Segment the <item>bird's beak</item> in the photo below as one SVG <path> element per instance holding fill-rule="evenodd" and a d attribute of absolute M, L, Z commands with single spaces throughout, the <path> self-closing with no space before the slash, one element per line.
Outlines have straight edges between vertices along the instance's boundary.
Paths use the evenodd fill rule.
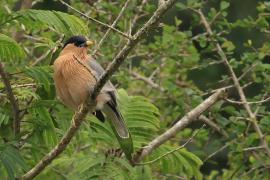
<path fill-rule="evenodd" d="M 87 42 L 85 43 L 88 48 L 89 46 L 89 48 L 93 47 L 95 43 L 93 42 L 95 41 L 87 40 L 89 41 L 85 41 Z"/>

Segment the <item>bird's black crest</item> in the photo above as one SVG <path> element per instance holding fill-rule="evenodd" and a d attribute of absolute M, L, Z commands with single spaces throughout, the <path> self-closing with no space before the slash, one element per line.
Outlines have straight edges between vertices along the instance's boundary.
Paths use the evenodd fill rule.
<path fill-rule="evenodd" d="M 87 41 L 87 39 L 83 36 L 77 35 L 79 36 L 73 36 L 71 37 L 65 42 L 64 47 L 69 44 L 74 44 L 74 45 L 79 47 Z"/>

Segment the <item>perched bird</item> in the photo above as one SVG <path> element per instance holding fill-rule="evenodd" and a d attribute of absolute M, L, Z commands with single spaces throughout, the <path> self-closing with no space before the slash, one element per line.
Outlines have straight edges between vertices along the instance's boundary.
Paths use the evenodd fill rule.
<path fill-rule="evenodd" d="M 54 70 L 54 79 L 56 90 L 57 95 L 64 104 L 74 110 L 77 110 L 82 103 L 84 103 L 87 98 L 93 89 L 97 81 L 101 76 L 104 72 L 104 70 L 99 63 L 92 58 L 87 54 L 87 47 L 92 47 L 94 43 L 88 40 L 82 36 L 73 36 L 66 41 L 63 48 L 58 57 L 54 62 L 53 66 Z M 130 135 L 129 131 L 118 108 L 116 100 L 116 89 L 109 80 L 104 86 L 99 94 L 96 99 L 96 104 L 95 113 L 94 113 L 99 120 L 104 121 L 105 119 L 104 114 L 106 115 L 106 119 L 108 119 L 121 147 L 125 154 L 128 159 L 131 159 L 131 155 L 133 151 L 133 146 L 132 139 Z"/>

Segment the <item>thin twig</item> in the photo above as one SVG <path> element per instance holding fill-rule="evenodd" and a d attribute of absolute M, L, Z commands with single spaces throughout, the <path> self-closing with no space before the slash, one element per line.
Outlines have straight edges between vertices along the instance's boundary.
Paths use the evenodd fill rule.
<path fill-rule="evenodd" d="M 242 73 L 242 75 L 238 77 L 238 81 L 239 81 L 249 72 L 259 64 L 260 63 L 255 63 L 249 67 L 246 71 Z"/>
<path fill-rule="evenodd" d="M 221 11 L 219 11 L 219 13 L 218 11 L 209 23 L 210 26 L 215 22 L 217 18 L 221 15 Z"/>
<path fill-rule="evenodd" d="M 107 38 L 112 29 L 110 27 L 106 32 L 102 38 L 99 42 L 95 49 L 94 50 L 92 54 L 95 56 L 98 51 L 106 38 Z M 111 27 L 115 27 L 119 20 L 123 14 L 126 8 L 127 8 L 130 1 L 131 0 L 126 0 L 126 1 L 120 12 L 117 17 L 112 24 Z"/>
<path fill-rule="evenodd" d="M 248 104 L 262 104 L 268 102 L 270 99 L 270 97 L 268 97 L 264 99 L 259 101 L 250 102 L 246 102 Z M 232 100 L 228 98 L 225 98 L 226 101 L 230 103 L 241 105 L 245 104 L 243 103 L 245 102 L 239 101 Z"/>
<path fill-rule="evenodd" d="M 260 63 L 256 63 L 251 66 L 237 78 L 238 80 L 239 81 L 243 79 L 251 70 L 259 64 Z M 219 81 L 219 83 L 223 83 L 221 82 L 226 81 L 232 79 L 232 77 L 229 77 L 225 79 Z M 225 61 L 221 60 L 222 63 L 225 63 L 223 62 Z"/>
<path fill-rule="evenodd" d="M 201 130 L 202 129 L 206 126 L 205 125 L 204 123 L 202 127 L 201 125 L 201 128 L 195 131 L 192 135 L 184 144 L 179 147 L 164 154 L 153 160 L 142 163 L 135 163 L 135 165 L 145 165 L 152 164 L 168 155 L 173 153 L 183 148 L 193 140 L 193 139 Z"/>
<path fill-rule="evenodd" d="M 134 71 L 130 71 L 130 74 L 136 79 L 143 81 L 152 87 L 161 91 L 162 92 L 166 91 L 165 90 L 164 88 L 155 83 L 149 78 L 143 76 Z"/>
<path fill-rule="evenodd" d="M 199 69 L 205 67 L 203 68 L 213 65 L 215 65 L 223 63 L 222 59 L 221 61 L 216 61 L 210 62 L 206 65 L 195 66 L 195 67 L 190 68 L 190 70 L 192 70 Z"/>
<path fill-rule="evenodd" d="M 161 6 L 156 10 L 152 16 L 134 36 L 131 40 L 129 39 L 125 46 L 120 51 L 115 57 L 113 61 L 107 68 L 105 72 L 98 81 L 95 86 L 92 94 L 88 98 L 85 103 L 80 106 L 79 110 L 75 112 L 71 121 L 71 125 L 70 126 L 62 138 L 56 146 L 47 154 L 30 170 L 21 177 L 21 179 L 32 179 L 40 173 L 46 167 L 59 155 L 63 152 L 79 128 L 89 111 L 92 112 L 96 106 L 95 101 L 96 98 L 102 88 L 110 77 L 116 72 L 119 67 L 123 62 L 129 53 L 135 46 L 143 37 L 143 36 L 149 32 L 165 13 L 177 0 L 169 0 Z"/>
<path fill-rule="evenodd" d="M 7 74 L 4 70 L 4 66 L 0 61 L 0 74 L 2 78 L 4 84 L 7 92 L 7 96 L 11 104 L 13 115 L 13 128 L 14 136 L 17 137 L 20 132 L 20 127 L 19 110 L 19 106 L 14 94 L 12 90 L 9 78 Z"/>
<path fill-rule="evenodd" d="M 61 35 L 61 36 L 57 42 L 55 43 L 56 45 L 55 47 L 51 48 L 46 52 L 38 58 L 37 57 L 36 61 L 31 64 L 31 66 L 35 66 L 36 65 L 44 59 L 51 53 L 52 53 L 52 55 L 55 53 L 59 46 L 61 46 L 61 42 L 63 41 L 65 36 L 63 35 Z"/>
<path fill-rule="evenodd" d="M 236 88 L 235 87 L 234 85 L 230 85 L 216 89 L 210 91 L 202 94 L 202 96 L 209 95 L 207 94 L 213 93 L 219 90 L 227 90 L 232 88 Z M 255 82 L 250 82 L 246 83 L 246 84 L 242 86 L 243 89 L 249 86 Z"/>
<path fill-rule="evenodd" d="M 178 176 L 180 175 L 165 173 L 167 174 L 158 174 L 159 176 L 164 177 L 166 178 L 164 179 L 173 179 L 171 178 L 175 179 L 176 178 L 178 180 L 187 180 L 187 177 L 185 176 Z M 156 173 L 160 173 L 162 172 L 158 172 Z"/>
<path fill-rule="evenodd" d="M 258 104 L 257 107 L 254 112 L 254 114 L 257 118 L 257 115 L 259 111 L 261 106 L 260 105 L 262 104 Z M 247 134 L 250 128 L 251 123 L 249 122 L 247 126 L 247 128 L 246 128 L 244 133 Z M 264 94 L 262 98 L 262 100 L 265 99 L 268 93 L 267 92 L 265 93 Z"/>
<path fill-rule="evenodd" d="M 254 113 L 256 117 L 259 111 L 260 107 L 261 104 L 259 104 L 255 110 Z M 265 99 L 268 93 L 267 92 L 265 93 L 264 94 L 261 100 Z"/>
<path fill-rule="evenodd" d="M 244 148 L 243 151 L 253 151 L 261 149 L 265 149 L 264 148 L 263 146 L 255 146 L 257 147 L 252 147 Z"/>
<path fill-rule="evenodd" d="M 149 0 L 142 0 L 141 3 L 137 9 L 138 9 L 135 16 L 134 16 L 130 26 L 130 35 L 132 35 L 132 33 L 135 29 L 137 23 L 139 19 L 146 15 L 147 14 L 143 14 L 143 8 L 148 1 Z"/>
<path fill-rule="evenodd" d="M 262 132 L 259 126 L 255 115 L 252 111 L 250 106 L 247 101 L 245 94 L 233 69 L 228 60 L 226 55 L 222 49 L 220 44 L 216 41 L 215 40 L 215 44 L 219 55 L 224 62 L 225 65 L 228 69 L 231 77 L 237 90 L 242 102 L 243 102 L 243 105 L 246 110 L 254 128 L 260 139 L 261 143 L 264 147 L 265 151 L 269 158 L 270 158 L 270 149 L 269 149 L 267 141 L 266 142 L 265 137 Z M 209 24 L 201 10 L 195 10 L 193 9 L 200 17 L 203 24 L 207 32 L 210 36 L 213 36 L 214 34 Z"/>
<path fill-rule="evenodd" d="M 16 88 L 27 87 L 36 87 L 37 84 L 35 83 L 28 83 L 26 84 L 18 84 L 12 85 L 12 88 Z"/>
<path fill-rule="evenodd" d="M 223 146 L 217 150 L 206 157 L 203 161 L 204 162 L 208 161 L 210 158 L 211 158 L 225 149 L 232 143 L 235 141 L 230 141 L 232 142 L 227 143 Z"/>
<path fill-rule="evenodd" d="M 227 133 L 225 132 L 227 131 L 225 131 L 215 123 L 211 120 L 205 116 L 203 115 L 202 115 L 197 118 L 211 127 L 216 131 L 227 138 L 229 137 Z"/>
<path fill-rule="evenodd" d="M 111 29 L 121 35 L 128 39 L 133 39 L 128 35 L 113 27 L 112 26 L 102 22 L 91 17 L 83 13 L 71 6 L 67 3 L 62 0 L 59 0 L 62 4 L 68 7 L 82 16 L 92 21 L 105 27 Z"/>

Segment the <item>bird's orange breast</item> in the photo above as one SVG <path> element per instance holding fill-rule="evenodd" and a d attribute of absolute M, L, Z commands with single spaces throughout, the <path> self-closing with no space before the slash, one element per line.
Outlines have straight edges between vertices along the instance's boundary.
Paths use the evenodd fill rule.
<path fill-rule="evenodd" d="M 75 110 L 84 102 L 88 95 L 90 90 L 91 90 L 96 82 L 96 81 L 92 74 L 90 74 L 88 70 L 81 64 L 76 60 L 79 60 L 87 65 L 86 61 L 87 59 L 86 58 L 82 59 L 74 59 L 73 54 L 71 53 L 66 53 L 63 55 L 61 55 L 55 60 L 54 65 L 54 80 L 57 94 L 64 104 L 71 108 Z"/>

